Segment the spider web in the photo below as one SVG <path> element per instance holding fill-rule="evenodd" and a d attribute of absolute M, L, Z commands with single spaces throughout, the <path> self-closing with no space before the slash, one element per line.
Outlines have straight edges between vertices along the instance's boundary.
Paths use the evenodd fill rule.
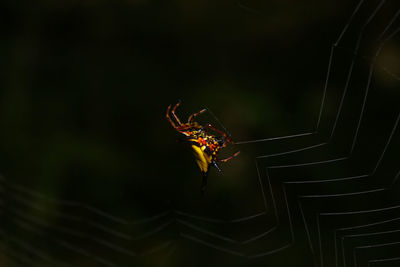
<path fill-rule="evenodd" d="M 320 106 L 316 113 L 315 128 L 285 136 L 240 141 L 236 144 L 244 153 L 251 150 L 254 173 L 253 183 L 257 183 L 260 204 L 254 204 L 254 213 L 231 218 L 227 215 L 215 213 L 211 216 L 198 215 L 182 208 L 162 210 L 158 213 L 147 217 L 131 218 L 91 205 L 89 201 L 75 201 L 54 197 L 5 177 L 0 177 L 0 211 L 2 219 L 0 225 L 2 266 L 166 266 L 174 264 L 172 259 L 180 248 L 190 266 L 196 266 L 191 260 L 200 249 L 205 249 L 209 255 L 216 255 L 224 265 L 285 266 L 398 266 L 400 262 L 400 205 L 398 197 L 398 181 L 400 172 L 397 161 L 400 142 L 399 73 L 384 62 L 388 47 L 398 44 L 400 32 L 400 9 L 396 1 L 383 1 L 361 0 L 355 7 L 333 45 L 328 56 L 326 80 L 321 91 Z M 295 254 L 296 262 L 290 260 Z"/>

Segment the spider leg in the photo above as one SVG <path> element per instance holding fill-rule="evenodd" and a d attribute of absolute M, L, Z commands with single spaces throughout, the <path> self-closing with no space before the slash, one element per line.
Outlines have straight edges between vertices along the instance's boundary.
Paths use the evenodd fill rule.
<path fill-rule="evenodd" d="M 192 123 L 193 119 L 199 115 L 205 112 L 207 110 L 205 109 L 202 110 L 196 113 L 189 116 L 187 124 L 188 122 L 188 124 Z"/>
<path fill-rule="evenodd" d="M 172 110 L 172 112 L 171 112 L 175 119 L 178 123 L 179 125 L 183 125 L 182 124 L 180 120 L 176 114 L 175 113 L 176 108 L 180 106 L 181 102 L 180 100 L 174 107 Z"/>
<path fill-rule="evenodd" d="M 207 180 L 208 172 L 203 172 L 202 175 L 202 183 L 201 190 L 201 194 L 204 195 L 207 184 Z"/>
<path fill-rule="evenodd" d="M 217 164 L 215 160 L 212 161 L 213 164 L 219 172 L 223 172 L 222 171 Z"/>
<path fill-rule="evenodd" d="M 240 151 L 237 152 L 231 156 L 230 157 L 223 159 L 217 161 L 221 162 L 226 162 L 239 155 L 240 153 Z"/>
<path fill-rule="evenodd" d="M 171 105 L 169 105 L 167 109 L 166 116 L 167 119 L 174 128 L 177 129 L 177 127 L 173 121 L 170 117 L 169 112 L 170 114 Z"/>
<path fill-rule="evenodd" d="M 193 128 L 200 129 L 201 127 L 202 126 L 192 125 L 186 124 L 182 124 L 182 125 L 177 127 L 176 129 L 181 132 L 182 131 Z"/>
<path fill-rule="evenodd" d="M 234 144 L 233 140 L 225 133 L 222 131 L 216 128 L 210 124 L 208 123 L 206 126 L 206 127 L 219 134 L 225 137 L 227 141 L 233 144 Z"/>

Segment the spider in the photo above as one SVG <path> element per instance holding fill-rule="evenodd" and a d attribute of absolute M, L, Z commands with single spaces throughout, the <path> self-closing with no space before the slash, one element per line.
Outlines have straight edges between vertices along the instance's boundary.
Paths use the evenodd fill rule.
<path fill-rule="evenodd" d="M 196 162 L 202 174 L 202 184 L 201 191 L 203 195 L 206 189 L 208 173 L 211 165 L 213 165 L 219 172 L 221 170 L 216 162 L 226 162 L 235 157 L 241 152 L 239 151 L 226 159 L 218 159 L 218 152 L 229 143 L 234 144 L 231 138 L 227 134 L 208 123 L 204 126 L 201 125 L 194 120 L 197 116 L 205 112 L 206 108 L 197 113 L 190 115 L 186 123 L 182 123 L 175 113 L 175 111 L 180 104 L 180 100 L 173 108 L 171 112 L 171 105 L 167 107 L 166 117 L 174 129 L 185 137 L 184 141 L 188 142 L 191 147 Z M 175 120 L 175 122 L 171 119 L 170 112 Z M 210 132 L 216 133 L 214 135 Z"/>

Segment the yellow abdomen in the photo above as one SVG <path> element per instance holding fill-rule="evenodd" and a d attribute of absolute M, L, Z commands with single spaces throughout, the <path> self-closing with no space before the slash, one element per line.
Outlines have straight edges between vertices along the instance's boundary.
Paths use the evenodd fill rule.
<path fill-rule="evenodd" d="M 192 145 L 192 150 L 195 157 L 196 162 L 202 172 L 207 173 L 208 171 L 208 167 L 212 160 L 212 157 L 203 151 L 202 148 L 195 145 Z M 204 147 L 205 149 L 205 146 Z"/>

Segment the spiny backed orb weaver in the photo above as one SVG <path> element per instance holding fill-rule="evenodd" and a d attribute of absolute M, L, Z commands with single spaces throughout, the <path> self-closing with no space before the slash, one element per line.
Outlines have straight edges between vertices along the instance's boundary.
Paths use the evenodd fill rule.
<path fill-rule="evenodd" d="M 226 147 L 227 143 L 235 144 L 227 134 L 208 123 L 204 126 L 201 125 L 194 120 L 197 116 L 205 112 L 206 108 L 197 113 L 190 115 L 186 123 L 182 123 L 175 113 L 176 108 L 181 104 L 178 102 L 171 111 L 171 105 L 168 106 L 166 114 L 167 119 L 177 132 L 184 135 L 185 137 L 184 141 L 188 142 L 192 149 L 196 162 L 202 173 L 202 185 L 201 192 L 204 193 L 207 183 L 207 177 L 211 163 L 218 171 L 222 171 L 217 164 L 217 162 L 225 162 L 237 156 L 240 152 L 240 151 L 225 159 L 217 159 L 219 150 Z M 170 114 L 171 113 L 176 122 L 171 119 Z M 219 135 L 219 137 L 209 132 L 211 131 Z"/>

